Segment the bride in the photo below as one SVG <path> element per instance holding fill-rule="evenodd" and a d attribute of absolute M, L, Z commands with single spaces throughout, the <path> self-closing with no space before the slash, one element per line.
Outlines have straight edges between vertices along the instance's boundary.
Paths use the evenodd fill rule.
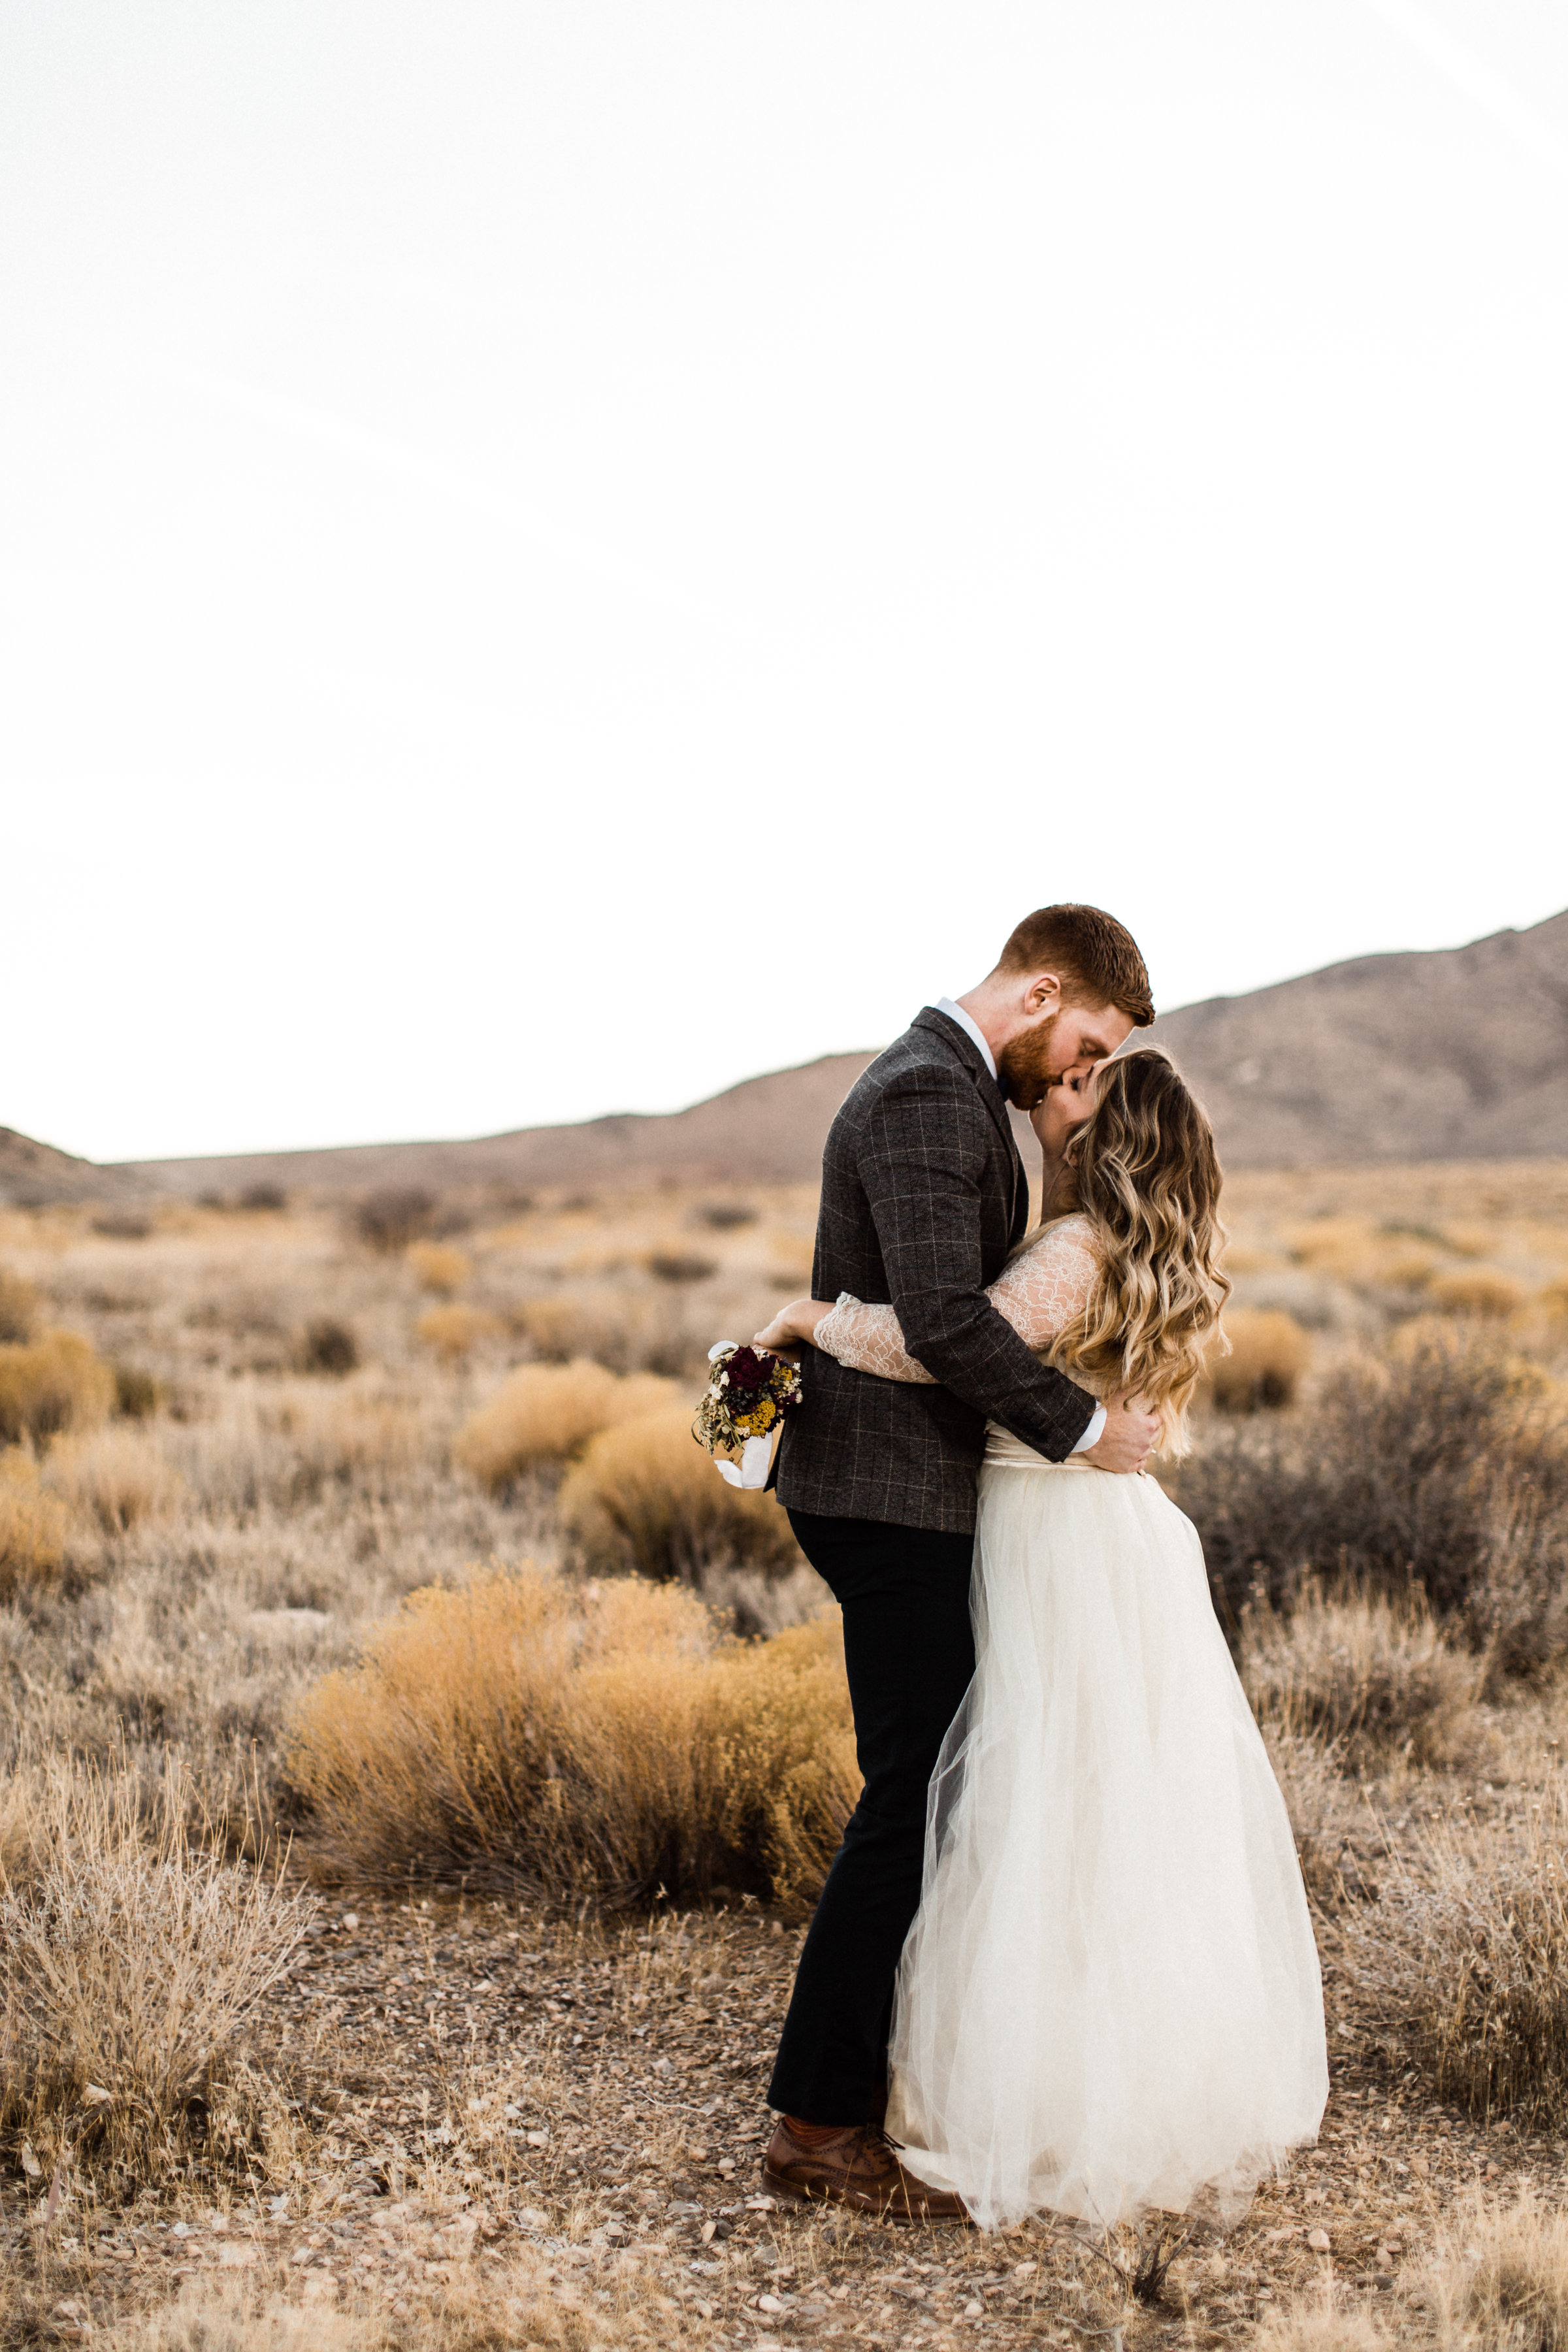
<path fill-rule="evenodd" d="M 971 1602 L 978 1664 L 931 1781 L 921 1902 L 899 1965 L 887 2127 L 910 2173 L 959 2195 L 976 2223 L 998 2229 L 1044 2209 L 1108 2225 L 1152 2208 L 1236 2217 L 1289 2148 L 1315 2138 L 1329 2088 L 1320 1969 L 1287 1811 L 1214 1612 L 1197 1532 L 1150 1475 L 1110 1476 L 1074 1458 L 1052 1465 L 993 1423 L 980 1477 Z M 1101 1064 L 1085 1081 L 1053 1087 L 1032 1118 L 1045 1152 L 1047 1210 L 1065 1186 L 1077 1201 L 1024 1243 L 987 1295 L 1030 1346 L 1096 1393 L 1136 1390 L 1161 1416 L 1163 1455 L 1187 1451 L 1186 1412 L 1229 1286 L 1220 1268 L 1219 1167 L 1207 1118 L 1163 1054 L 1142 1048 Z M 931 1379 L 906 1351 L 894 1308 L 845 1297 L 789 1307 L 758 1339 L 773 1348 L 806 1339 L 847 1366 L 893 1381 Z"/>

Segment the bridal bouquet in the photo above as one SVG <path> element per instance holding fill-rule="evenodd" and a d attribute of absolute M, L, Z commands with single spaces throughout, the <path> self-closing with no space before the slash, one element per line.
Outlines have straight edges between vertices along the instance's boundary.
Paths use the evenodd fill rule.
<path fill-rule="evenodd" d="M 753 1490 L 765 1486 L 773 1433 L 786 1413 L 801 1402 L 802 1384 L 798 1368 L 771 1352 L 723 1340 L 710 1350 L 710 1381 L 693 1423 L 693 1436 L 710 1454 L 739 1447 L 742 1454 L 741 1465 L 720 1460 L 715 1465 L 728 1484 Z"/>

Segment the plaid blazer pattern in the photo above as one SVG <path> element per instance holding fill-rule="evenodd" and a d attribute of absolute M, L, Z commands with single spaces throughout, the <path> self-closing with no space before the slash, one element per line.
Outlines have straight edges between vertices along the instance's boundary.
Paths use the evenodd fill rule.
<path fill-rule="evenodd" d="M 832 1300 L 841 1292 L 897 1307 L 907 1348 L 942 1385 L 892 1382 L 804 1350 L 804 1402 L 784 1425 L 775 1481 L 780 1500 L 796 1510 L 961 1533 L 973 1530 L 985 1422 L 991 1417 L 1050 1460 L 1064 1459 L 1089 1423 L 1096 1401 L 1036 1356 L 984 1296 L 1027 1225 L 1028 1188 L 1003 1097 L 973 1040 L 946 1016 L 929 1007 L 857 1081 L 834 1120 L 825 1149 L 812 1295 Z"/>

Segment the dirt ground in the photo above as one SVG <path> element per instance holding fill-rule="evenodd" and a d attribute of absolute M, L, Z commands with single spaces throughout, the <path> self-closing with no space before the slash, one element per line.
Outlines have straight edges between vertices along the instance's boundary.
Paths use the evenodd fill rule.
<path fill-rule="evenodd" d="M 1327 2274 L 1363 2293 L 1406 2341 L 1424 2341 L 1419 2272 L 1436 2221 L 1466 2189 L 1557 2188 L 1568 2149 L 1402 2095 L 1330 1987 L 1334 2084 L 1320 2146 L 1261 2191 L 1241 2227 L 1199 2231 L 1176 2251 L 1157 2304 L 1140 2304 L 1129 2282 L 1158 2233 L 1092 2235 L 1036 2222 L 999 2238 L 950 2224 L 911 2228 L 776 2203 L 760 2191 L 759 2159 L 771 2125 L 763 2092 L 802 1933 L 755 1913 L 671 1916 L 605 1929 L 450 1896 L 395 1900 L 336 1895 L 324 1911 L 268 2022 L 295 2076 L 299 2148 L 288 2190 L 265 2183 L 184 2181 L 121 2208 L 68 2201 L 53 2227 L 43 2225 L 44 2182 L 6 2183 L 1 2210 L 23 2343 L 100 2336 L 205 2273 L 237 2270 L 305 2308 L 380 2315 L 409 2337 L 467 2280 L 502 2279 L 525 2253 L 529 2278 L 594 2339 L 633 2330 L 667 2341 L 904 2347 L 1121 2340 L 1128 2347 L 1247 2342 L 1266 2311 Z"/>

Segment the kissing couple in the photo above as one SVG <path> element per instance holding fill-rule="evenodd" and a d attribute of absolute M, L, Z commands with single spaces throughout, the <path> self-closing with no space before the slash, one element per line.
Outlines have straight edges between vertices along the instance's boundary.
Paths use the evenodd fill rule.
<path fill-rule="evenodd" d="M 779 2119 L 763 2164 L 768 2189 L 885 2216 L 1005 2227 L 1043 2210 L 1106 2226 L 1153 2209 L 1236 2216 L 1291 2147 L 1315 2139 L 1329 2088 L 1320 1969 L 1286 1808 L 1212 1608 L 1199 1537 L 1145 1467 L 1187 1450 L 1186 1414 L 1230 1285 L 1221 1270 L 1220 1172 L 1210 1122 L 1163 1052 L 1118 1049 L 1154 1015 L 1145 963 L 1127 929 L 1099 908 L 1060 904 L 1027 916 L 976 989 L 926 1009 L 852 1087 L 826 1139 L 811 1297 L 784 1307 L 756 1343 L 804 1354 L 804 1400 L 784 1424 L 775 1482 L 801 1548 L 839 1601 L 863 1789 L 824 1887 L 802 1954 L 768 2095 Z M 1027 1113 L 1043 1151 L 1043 1221 L 1034 1229 L 1007 1103 Z"/>

